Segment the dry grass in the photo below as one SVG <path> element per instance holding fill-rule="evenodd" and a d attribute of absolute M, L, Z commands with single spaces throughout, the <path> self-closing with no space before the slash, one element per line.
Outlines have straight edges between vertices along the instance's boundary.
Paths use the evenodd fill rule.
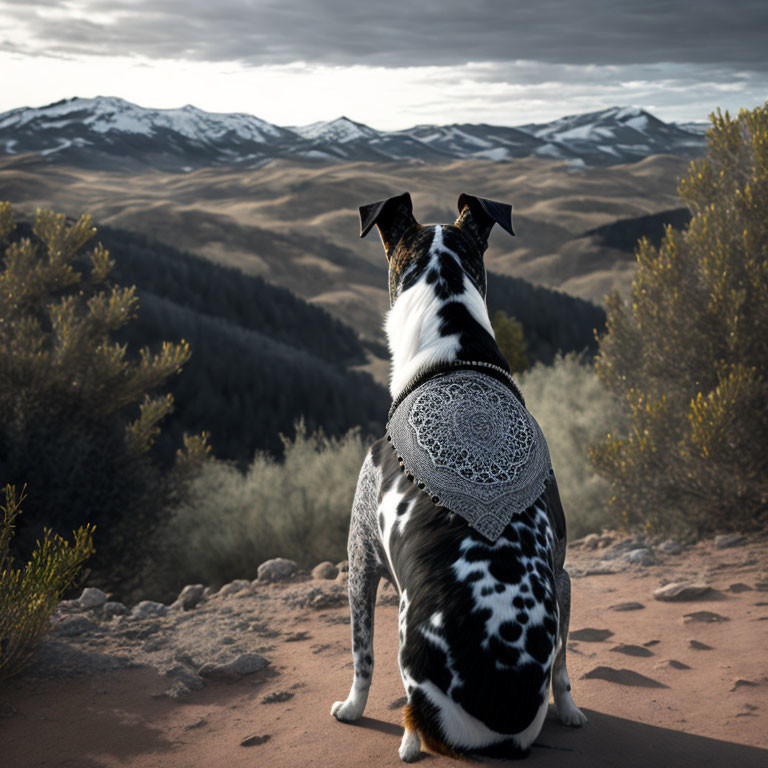
<path fill-rule="evenodd" d="M 557 358 L 553 366 L 536 365 L 519 378 L 528 407 L 539 423 L 547 439 L 567 520 L 569 537 L 575 538 L 604 527 L 616 527 L 616 520 L 608 508 L 610 488 L 607 482 L 596 474 L 589 458 L 588 446 L 620 426 L 623 418 L 617 401 L 601 384 L 592 367 L 581 364 L 574 355 Z"/>

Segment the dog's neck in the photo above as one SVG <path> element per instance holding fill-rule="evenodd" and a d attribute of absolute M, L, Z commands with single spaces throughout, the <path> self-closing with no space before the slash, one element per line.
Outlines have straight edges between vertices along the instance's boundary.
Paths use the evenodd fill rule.
<path fill-rule="evenodd" d="M 394 400 L 418 375 L 430 368 L 459 360 L 485 362 L 508 370 L 508 365 L 497 345 L 483 296 L 462 269 L 460 258 L 444 244 L 443 227 L 436 226 L 427 258 L 416 260 L 402 277 L 403 289 L 386 317 L 386 329 L 391 357 L 390 391 Z"/>

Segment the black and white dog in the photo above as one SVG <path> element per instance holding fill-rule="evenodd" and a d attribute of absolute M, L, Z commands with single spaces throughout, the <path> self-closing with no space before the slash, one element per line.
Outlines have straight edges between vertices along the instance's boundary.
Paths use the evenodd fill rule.
<path fill-rule="evenodd" d="M 334 703 L 331 712 L 339 721 L 353 721 L 363 716 L 373 671 L 373 618 L 378 582 L 385 576 L 399 591 L 399 665 L 408 700 L 404 712 L 405 730 L 399 753 L 406 763 L 418 758 L 422 741 L 434 752 L 451 755 L 511 757 L 524 755 L 539 733 L 546 715 L 550 683 L 561 722 L 580 727 L 587 719 L 573 702 L 565 663 L 570 601 L 570 579 L 563 567 L 566 541 L 564 517 L 553 474 L 536 501 L 510 519 L 496 540 L 491 540 L 422 489 L 424 484 L 403 469 L 389 443 L 382 439 L 374 444 L 363 462 L 353 506 L 348 546 L 354 677 L 348 699 Z M 363 237 L 376 224 L 388 258 L 391 308 L 385 324 L 392 358 L 391 393 L 395 402 L 430 379 L 458 367 L 485 373 L 515 390 L 506 361 L 496 343 L 485 303 L 486 281 L 483 257 L 494 222 L 512 234 L 510 206 L 466 195 L 459 197 L 459 217 L 453 225 L 419 225 L 413 216 L 411 198 L 407 193 L 360 209 Z"/>

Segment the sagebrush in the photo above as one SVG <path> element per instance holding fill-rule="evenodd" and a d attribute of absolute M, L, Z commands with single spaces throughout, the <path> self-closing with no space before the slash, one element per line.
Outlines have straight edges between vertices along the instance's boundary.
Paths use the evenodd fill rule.
<path fill-rule="evenodd" d="M 216 461 L 207 462 L 192 484 L 186 501 L 178 506 L 167 523 L 158 530 L 156 537 L 157 552 L 146 574 L 144 593 L 171 597 L 175 591 L 186 583 L 200 582 L 217 586 L 236 578 L 255 578 L 258 564 L 277 555 L 293 559 L 306 568 L 324 560 L 338 561 L 346 558 L 346 545 L 351 506 L 358 476 L 368 445 L 357 429 L 340 438 L 330 438 L 319 432 L 310 435 L 299 422 L 294 439 L 283 438 L 284 457 L 281 462 L 264 453 L 257 454 L 245 474 L 233 464 Z"/>
<path fill-rule="evenodd" d="M 567 521 L 569 538 L 574 538 L 606 528 L 615 528 L 620 522 L 609 508 L 610 484 L 596 472 L 590 461 L 589 446 L 608 430 L 624 422 L 621 404 L 601 383 L 591 365 L 583 364 L 576 354 L 557 357 L 552 366 L 538 364 L 519 377 L 526 404 L 540 425 L 547 440 Z"/>
<path fill-rule="evenodd" d="M 698 536 L 722 530 L 755 528 L 765 524 L 768 494 L 768 215 L 768 104 L 734 118 L 727 113 L 713 113 L 707 158 L 692 163 L 678 190 L 693 214 L 688 229 L 678 233 L 669 227 L 658 249 L 643 239 L 637 249 L 638 269 L 628 305 L 616 295 L 609 297 L 608 330 L 601 343 L 596 372 L 625 405 L 629 428 L 614 427 L 593 450 L 594 466 L 612 483 L 616 509 L 628 526 L 643 526 L 654 531 Z"/>
<path fill-rule="evenodd" d="M 359 471 L 369 443 L 355 430 L 338 440 L 308 432 L 299 424 L 293 440 L 283 438 L 285 458 L 280 462 L 259 453 L 245 474 L 234 465 L 217 461 L 208 462 L 192 486 L 188 501 L 178 506 L 167 523 L 156 533 L 157 552 L 145 576 L 144 594 L 172 598 L 185 583 L 221 584 L 236 578 L 254 578 L 259 563 L 276 556 L 291 558 L 308 568 L 323 560 L 337 561 L 345 558 L 350 512 Z M 520 378 L 528 405 L 542 427 L 548 440 L 572 538 L 614 524 L 607 510 L 609 485 L 597 476 L 588 459 L 588 446 L 611 424 L 622 418 L 613 397 L 601 386 L 592 368 L 581 364 L 576 356 L 559 357 L 553 366 L 536 365 Z"/>
<path fill-rule="evenodd" d="M 10 550 L 16 522 L 24 495 L 18 494 L 14 486 L 5 486 L 5 503 L 0 505 L 0 681 L 21 671 L 29 661 L 37 644 L 49 628 L 49 617 L 56 607 L 63 593 L 75 583 L 84 562 L 93 552 L 93 527 L 84 526 L 75 531 L 71 543 L 47 529 L 37 543 L 28 562 L 22 567 L 16 567 Z"/>

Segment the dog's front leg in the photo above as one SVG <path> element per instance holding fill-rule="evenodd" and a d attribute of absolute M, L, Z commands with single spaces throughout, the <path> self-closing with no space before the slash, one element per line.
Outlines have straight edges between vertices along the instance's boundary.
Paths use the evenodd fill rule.
<path fill-rule="evenodd" d="M 362 467 L 353 504 L 348 544 L 348 558 L 349 562 L 348 589 L 350 608 L 354 671 L 353 683 L 347 700 L 334 702 L 330 713 L 340 721 L 353 721 L 361 717 L 366 704 L 373 671 L 373 631 L 376 594 L 382 571 L 376 553 L 376 530 L 375 525 L 380 477 L 369 453 Z"/>
<path fill-rule="evenodd" d="M 379 567 L 369 542 L 361 541 L 354 544 L 350 540 L 349 563 L 349 593 L 354 671 L 353 683 L 346 701 L 336 701 L 331 708 L 331 714 L 341 721 L 354 721 L 362 716 L 367 700 L 373 672 L 373 634 L 374 612 L 377 590 L 380 579 Z"/>

